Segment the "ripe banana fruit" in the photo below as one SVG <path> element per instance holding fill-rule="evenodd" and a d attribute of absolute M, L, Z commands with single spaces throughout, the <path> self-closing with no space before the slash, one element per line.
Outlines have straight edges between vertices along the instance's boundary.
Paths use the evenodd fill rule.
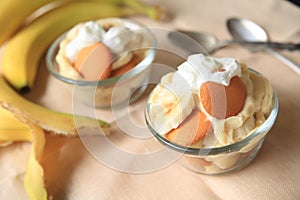
<path fill-rule="evenodd" d="M 45 0 L 33 1 L 29 1 L 25 3 L 24 2 L 23 0 L 2 0 L 0 6 L 0 22 L 1 26 L 0 37 L 0 45 L 2 45 L 20 26 L 24 21 L 25 18 L 27 17 L 37 9 L 55 0 Z"/>
<path fill-rule="evenodd" d="M 0 6 L 0 22 L 1 26 L 0 39 L 0 46 L 16 32 L 21 26 L 25 22 L 23 21 L 38 9 L 46 5 L 51 3 L 62 4 L 71 3 L 69 2 L 83 1 L 81 0 L 38 0 L 28 1 L 24 4 L 24 0 L 2 0 Z M 143 6 L 143 4 L 138 2 L 135 0 L 90 0 L 88 1 L 110 3 L 118 5 L 122 5 L 123 4 L 134 7 Z"/>
<path fill-rule="evenodd" d="M 109 134 L 110 125 L 103 121 L 81 116 L 73 116 L 72 114 L 68 114 L 54 111 L 33 103 L 27 100 L 14 91 L 5 81 L 1 75 L 0 77 L 0 106 L 8 110 L 13 113 L 17 116 L 20 116 L 38 125 L 44 129 L 48 131 L 52 131 L 59 134 L 72 135 L 76 135 L 77 130 L 87 128 L 96 128 L 101 127 L 102 131 L 105 135 Z M 76 117 L 76 124 L 74 121 L 74 117 Z"/>
<path fill-rule="evenodd" d="M 4 50 L 2 61 L 2 73 L 9 83 L 18 90 L 21 90 L 25 88 L 32 88 L 37 72 L 39 62 L 43 54 L 54 39 L 67 30 L 79 22 L 89 20 L 108 17 L 120 17 L 135 14 L 140 14 L 142 13 L 147 14 L 148 10 L 153 8 L 145 6 L 142 10 L 138 5 L 138 9 L 127 7 L 122 7 L 111 4 L 98 3 L 85 1 L 86 2 L 78 2 L 67 4 L 49 11 L 35 20 L 30 24 L 15 35 L 9 42 Z"/>

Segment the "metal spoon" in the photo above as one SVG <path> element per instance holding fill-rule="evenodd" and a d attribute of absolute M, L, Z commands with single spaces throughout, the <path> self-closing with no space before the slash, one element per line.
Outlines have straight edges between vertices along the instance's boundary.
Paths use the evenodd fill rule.
<path fill-rule="evenodd" d="M 277 49 L 281 49 L 294 50 L 299 49 L 300 51 L 300 44 L 286 43 L 268 42 L 258 41 L 230 40 L 218 41 L 216 37 L 211 34 L 207 33 L 200 32 L 196 32 L 184 30 L 178 30 L 176 31 L 172 31 L 168 34 L 168 38 L 176 45 L 189 50 L 194 49 L 193 45 L 190 40 L 189 42 L 187 38 L 183 37 L 182 34 L 183 34 L 191 38 L 196 42 L 202 45 L 205 50 L 210 54 L 221 48 L 222 48 L 228 45 L 238 44 L 247 46 L 248 48 L 255 49 L 264 49 L 268 47 Z"/>
<path fill-rule="evenodd" d="M 268 36 L 266 32 L 263 28 L 251 21 L 246 19 L 232 18 L 231 18 L 227 20 L 227 27 L 229 31 L 235 40 L 241 41 L 256 42 L 269 42 L 269 40 Z M 288 59 L 288 58 L 277 52 L 273 49 L 268 47 L 269 48 L 261 49 L 256 49 L 250 48 L 250 50 L 265 50 L 273 55 L 286 64 L 293 70 L 298 74 L 300 75 L 300 66 Z"/>

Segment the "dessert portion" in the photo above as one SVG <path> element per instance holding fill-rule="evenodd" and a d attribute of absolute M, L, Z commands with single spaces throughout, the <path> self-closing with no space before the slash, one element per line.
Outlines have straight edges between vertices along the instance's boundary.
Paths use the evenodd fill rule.
<path fill-rule="evenodd" d="M 206 57 L 201 54 L 196 54 L 188 57 L 187 61 L 179 65 L 177 71 L 169 73 L 163 76 L 159 84 L 154 88 L 149 97 L 146 112 L 146 120 L 152 131 L 159 140 L 171 148 L 183 153 L 180 162 L 189 169 L 198 173 L 211 174 L 219 174 L 239 169 L 247 165 L 256 155 L 262 144 L 265 136 L 272 126 L 275 120 L 273 111 L 276 106 L 276 95 L 274 98 L 274 91 L 267 79 L 252 70 L 248 69 L 247 65 L 238 62 L 232 58 L 220 58 Z M 273 114 L 271 120 L 269 120 L 270 113 Z M 268 119 L 269 123 L 262 125 Z M 249 136 L 248 140 L 242 140 Z"/>
<path fill-rule="evenodd" d="M 198 148 L 206 148 L 226 146 L 240 141 L 249 135 L 266 120 L 271 110 L 272 106 L 273 89 L 268 80 L 254 72 L 249 70 L 246 65 L 238 62 L 232 58 L 220 58 L 206 57 L 201 54 L 196 54 L 188 57 L 187 61 L 178 66 L 177 71 L 169 73 L 162 77 L 161 81 L 154 89 L 151 93 L 148 102 L 148 107 L 149 119 L 151 126 L 156 132 L 172 142 L 182 146 Z"/>
<path fill-rule="evenodd" d="M 137 28 L 127 22 L 126 20 L 118 18 L 108 18 L 95 21 L 90 21 L 78 24 L 68 31 L 62 40 L 59 45 L 59 50 L 56 59 L 59 69 L 59 73 L 63 76 L 71 79 L 78 80 L 94 81 L 101 80 L 120 75 L 130 70 L 145 58 L 147 51 L 143 48 L 145 41 L 142 35 L 137 32 L 132 30 Z"/>
<path fill-rule="evenodd" d="M 147 87 L 142 87 L 147 80 L 150 74 L 149 67 L 153 60 L 155 55 L 155 39 L 150 30 L 140 24 L 128 19 L 118 18 L 106 18 L 100 20 L 84 22 L 76 25 L 65 34 L 59 38 L 54 44 L 58 44 L 58 51 L 53 53 L 53 68 L 54 73 L 60 75 L 58 79 L 62 80 L 79 102 L 99 108 L 108 108 L 114 105 L 118 105 L 132 102 L 139 98 Z"/>

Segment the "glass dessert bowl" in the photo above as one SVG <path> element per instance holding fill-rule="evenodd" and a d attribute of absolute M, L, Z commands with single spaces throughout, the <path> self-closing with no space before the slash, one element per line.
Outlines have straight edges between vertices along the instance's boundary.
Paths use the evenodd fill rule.
<path fill-rule="evenodd" d="M 110 107 L 129 103 L 134 101 L 140 97 L 146 88 L 145 82 L 147 82 L 150 72 L 150 65 L 155 57 L 156 49 L 156 42 L 155 38 L 149 29 L 142 25 L 129 19 L 115 18 L 107 18 L 94 21 L 84 22 L 78 24 L 55 40 L 47 51 L 46 58 L 46 63 L 48 71 L 70 89 L 76 101 L 98 108 L 110 108 Z"/>
<path fill-rule="evenodd" d="M 244 64 L 240 64 L 232 60 L 227 60 L 215 59 L 197 55 L 192 55 L 194 61 L 189 57 L 187 61 L 178 67 L 178 71 L 181 71 L 181 77 L 186 83 L 181 82 L 179 87 L 177 88 L 176 83 L 180 82 L 176 73 L 165 75 L 151 93 L 145 111 L 145 117 L 148 128 L 155 138 L 167 148 L 180 154 L 179 162 L 184 166 L 194 172 L 205 174 L 222 174 L 236 171 L 246 166 L 255 158 L 263 143 L 266 135 L 270 130 L 274 124 L 278 113 L 278 99 L 276 93 L 273 89 L 268 81 L 259 73 L 249 68 Z M 226 73 L 229 69 L 231 75 L 228 87 L 233 84 L 233 77 L 239 77 L 245 85 L 245 97 L 240 110 L 225 116 L 209 112 L 202 97 L 206 94 L 201 91 L 203 85 L 208 82 L 212 82 L 225 81 L 220 74 L 210 79 L 210 76 L 217 71 L 211 68 L 211 73 L 207 73 L 200 70 L 203 75 L 191 77 L 189 73 L 195 69 L 195 60 L 199 63 L 211 66 L 215 65 L 220 73 Z M 210 103 L 217 103 L 213 98 L 217 95 L 211 90 L 211 96 Z M 196 85 L 199 90 L 192 87 L 200 76 L 201 81 Z M 185 90 L 191 86 L 191 94 L 184 92 L 181 88 Z M 215 108 L 220 109 L 229 105 L 225 104 Z M 190 94 L 192 101 L 188 102 L 187 98 Z M 238 95 L 241 99 L 242 94 L 239 90 Z M 232 65 L 238 66 L 234 71 Z M 214 90 L 215 86 L 209 89 Z M 189 77 L 186 80 L 184 76 Z M 224 68 L 220 67 L 223 64 Z M 170 102 L 177 102 L 173 104 Z"/>

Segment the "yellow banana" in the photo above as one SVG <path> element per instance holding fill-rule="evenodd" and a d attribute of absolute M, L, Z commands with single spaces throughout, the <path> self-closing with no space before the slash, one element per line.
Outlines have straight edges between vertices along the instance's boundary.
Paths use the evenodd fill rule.
<path fill-rule="evenodd" d="M 43 6 L 53 2 L 55 3 L 62 4 L 79 1 L 85 1 L 83 0 L 32 0 L 24 2 L 24 0 L 2 0 L 0 6 L 0 23 L 1 27 L 0 36 L 0 46 L 16 32 L 21 26 L 24 22 L 24 20 L 28 17 L 35 11 Z M 114 4 L 121 5 L 126 5 L 131 7 L 140 8 L 144 7 L 144 5 L 136 0 L 88 0 L 91 1 L 101 3 L 101 2 Z M 154 18 L 158 18 L 157 12 L 155 7 L 150 7 L 152 8 L 147 9 L 148 14 Z"/>
<path fill-rule="evenodd" d="M 52 131 L 59 134 L 76 135 L 78 129 L 89 128 L 96 128 L 100 126 L 102 128 L 103 134 L 109 134 L 110 125 L 103 121 L 81 116 L 74 116 L 71 114 L 63 113 L 54 111 L 33 103 L 24 98 L 14 91 L 5 81 L 1 75 L 0 77 L 0 105 L 4 108 L 15 114 L 24 118 L 38 125 L 44 129 L 48 131 Z M 76 117 L 76 121 L 74 121 L 74 117 Z"/>
<path fill-rule="evenodd" d="M 38 18 L 15 35 L 9 42 L 4 50 L 2 61 L 2 73 L 9 83 L 14 87 L 19 90 L 32 87 L 35 79 L 40 59 L 47 48 L 54 39 L 77 23 L 83 21 L 100 18 L 109 17 L 118 17 L 141 13 L 146 13 L 147 7 L 143 10 L 138 8 L 138 10 L 127 7 L 122 7 L 110 4 L 104 4 L 88 2 L 74 2 L 51 10 Z"/>
<path fill-rule="evenodd" d="M 24 21 L 25 18 L 27 17 L 37 9 L 47 4 L 54 0 L 37 0 L 24 2 L 24 0 L 2 0 L 0 6 L 0 23 L 1 27 L 0 36 L 0 45 L 1 45 L 17 30 Z"/>

